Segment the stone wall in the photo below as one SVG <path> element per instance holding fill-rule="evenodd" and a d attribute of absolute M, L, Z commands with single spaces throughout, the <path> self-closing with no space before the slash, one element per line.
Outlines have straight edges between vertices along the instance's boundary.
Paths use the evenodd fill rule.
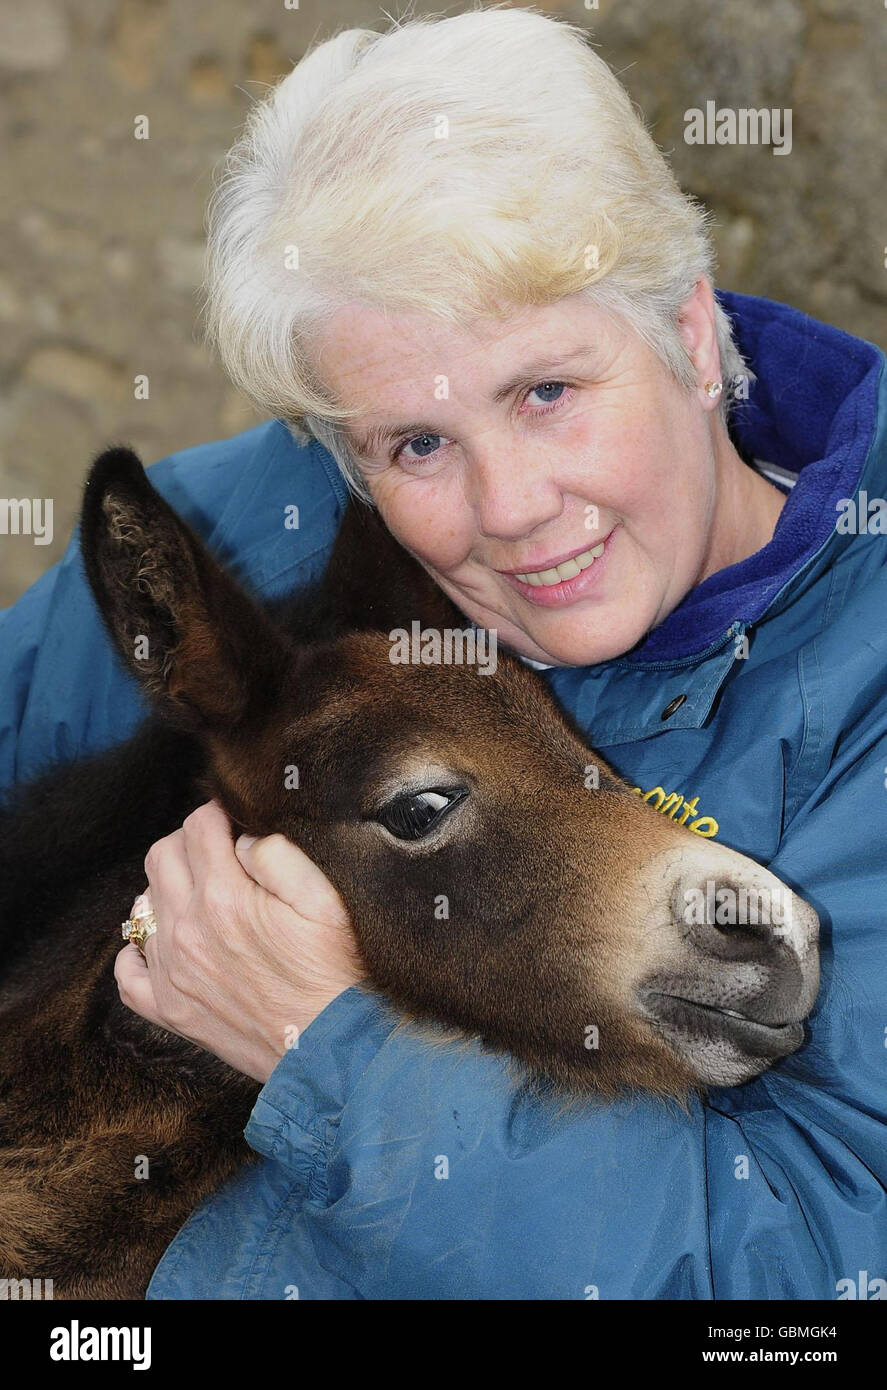
<path fill-rule="evenodd" d="M 405 8 L 356 0 L 234 0 L 0 0 L 0 80 L 4 154 L 0 254 L 0 498 L 53 498 L 53 544 L 36 545 L 32 536 L 0 536 L 0 606 L 10 603 L 62 553 L 73 523 L 85 470 L 92 454 L 110 442 L 129 441 L 149 463 L 172 450 L 244 430 L 255 418 L 200 343 L 197 293 L 201 276 L 203 215 L 213 169 L 235 137 L 248 107 L 316 40 L 347 26 L 384 27 L 383 8 L 400 15 Z M 875 0 L 747 0 L 742 5 L 693 0 L 599 0 L 598 5 L 559 2 L 536 6 L 589 26 L 602 55 L 623 79 L 687 189 L 703 197 L 716 213 L 722 286 L 779 299 L 887 346 L 884 114 L 877 101 L 887 45 L 887 10 Z M 683 112 L 709 100 L 721 107 L 791 107 L 794 148 L 786 157 L 762 147 L 687 145 Z M 415 4 L 415 13 L 458 12 L 461 5 Z M 149 377 L 150 399 L 134 399 L 135 374 Z M 150 117 L 150 139 L 134 139 L 134 120 Z"/>

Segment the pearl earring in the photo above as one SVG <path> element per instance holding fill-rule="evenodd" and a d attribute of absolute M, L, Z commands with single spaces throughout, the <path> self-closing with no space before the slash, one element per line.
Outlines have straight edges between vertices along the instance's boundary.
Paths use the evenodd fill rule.
<path fill-rule="evenodd" d="M 712 399 L 717 398 L 721 393 L 723 388 L 721 380 L 715 381 L 709 380 L 705 385 L 706 394 Z"/>

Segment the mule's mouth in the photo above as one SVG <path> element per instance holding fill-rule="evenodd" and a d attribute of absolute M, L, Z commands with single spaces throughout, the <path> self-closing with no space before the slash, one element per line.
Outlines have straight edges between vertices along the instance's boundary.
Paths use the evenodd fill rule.
<path fill-rule="evenodd" d="M 759 1056 L 774 1059 L 789 1055 L 802 1044 L 804 1036 L 803 1023 L 795 1019 L 778 1023 L 764 1022 L 731 1009 L 652 990 L 644 998 L 657 1023 L 664 1025 L 669 1032 L 708 1037 L 717 1036 L 728 1039 L 749 1056 Z"/>

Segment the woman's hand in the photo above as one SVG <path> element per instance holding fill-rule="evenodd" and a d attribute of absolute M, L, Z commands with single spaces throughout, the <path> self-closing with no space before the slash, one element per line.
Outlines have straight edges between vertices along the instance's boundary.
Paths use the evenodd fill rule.
<path fill-rule="evenodd" d="M 186 818 L 181 829 L 153 844 L 145 858 L 148 902 L 137 900 L 133 912 L 154 911 L 158 930 L 145 941 L 145 958 L 130 943 L 119 953 L 114 970 L 122 1001 L 139 1015 L 194 1042 L 263 1084 L 287 1049 L 296 1044 L 301 1033 L 332 999 L 364 975 L 344 904 L 317 865 L 279 833 L 256 840 L 243 836 L 233 845 L 229 820 L 217 802 L 209 801 Z"/>

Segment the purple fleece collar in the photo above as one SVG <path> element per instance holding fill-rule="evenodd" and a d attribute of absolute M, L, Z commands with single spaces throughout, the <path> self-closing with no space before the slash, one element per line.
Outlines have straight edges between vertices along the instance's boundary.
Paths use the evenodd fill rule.
<path fill-rule="evenodd" d="M 700 653 L 726 634 L 733 621 L 756 622 L 785 583 L 804 566 L 834 531 L 838 498 L 854 496 L 876 428 L 878 392 L 883 354 L 873 344 L 813 319 L 789 306 L 765 299 L 717 290 L 717 298 L 734 323 L 736 343 L 758 379 L 750 383 L 749 400 L 736 405 L 730 429 L 745 456 L 789 469 L 799 476 L 781 512 L 771 542 L 747 558 L 712 575 L 690 591 L 673 611 L 617 662 L 637 663 L 673 660 Z"/>

